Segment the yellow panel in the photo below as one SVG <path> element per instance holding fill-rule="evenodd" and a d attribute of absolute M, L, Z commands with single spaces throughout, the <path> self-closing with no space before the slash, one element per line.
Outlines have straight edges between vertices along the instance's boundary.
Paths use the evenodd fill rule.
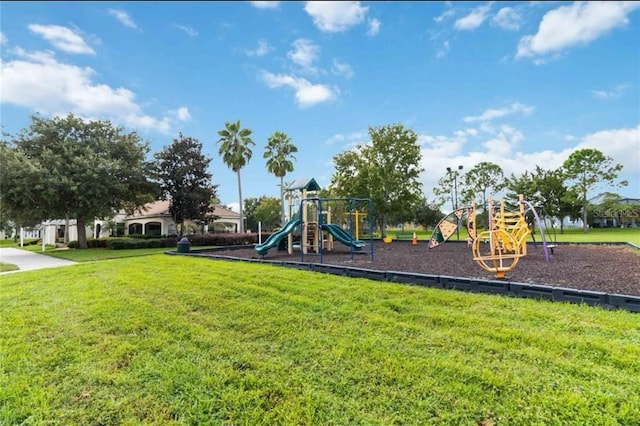
<path fill-rule="evenodd" d="M 439 228 L 441 232 L 444 239 L 445 240 L 446 240 L 455 232 L 457 225 L 454 223 L 446 221 L 444 221 L 440 223 Z"/>

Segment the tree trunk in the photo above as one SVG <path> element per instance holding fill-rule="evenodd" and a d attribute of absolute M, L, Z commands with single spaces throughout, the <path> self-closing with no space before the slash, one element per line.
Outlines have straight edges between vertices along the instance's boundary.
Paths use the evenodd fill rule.
<path fill-rule="evenodd" d="M 64 239 L 64 243 L 66 246 L 69 242 L 69 219 L 67 216 L 65 219 L 65 224 Z"/>
<path fill-rule="evenodd" d="M 286 219 L 285 211 L 284 186 L 283 188 L 284 180 L 284 176 L 280 176 L 280 188 L 281 208 L 281 225 L 285 225 L 285 217 Z"/>
<path fill-rule="evenodd" d="M 382 238 L 386 237 L 387 220 L 386 215 L 381 215 L 380 221 L 381 223 L 381 236 Z"/>
<path fill-rule="evenodd" d="M 587 206 L 588 204 L 586 196 L 587 196 L 586 191 L 583 194 L 583 200 L 584 200 L 582 208 L 583 231 L 583 233 L 588 233 L 587 214 Z"/>
<path fill-rule="evenodd" d="M 81 249 L 87 249 L 86 227 L 84 219 L 77 218 L 79 219 L 76 220 L 76 224 L 78 239 L 78 248 Z"/>
<path fill-rule="evenodd" d="M 244 223 L 243 204 L 242 195 L 240 170 L 239 170 L 235 173 L 237 173 L 238 183 L 239 205 L 240 223 L 239 229 L 239 233 L 244 234 Z"/>

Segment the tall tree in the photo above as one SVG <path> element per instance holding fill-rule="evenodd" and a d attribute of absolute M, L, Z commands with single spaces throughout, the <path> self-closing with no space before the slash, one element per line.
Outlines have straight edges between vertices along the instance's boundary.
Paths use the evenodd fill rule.
<path fill-rule="evenodd" d="M 251 197 L 244 200 L 244 213 L 246 217 L 246 229 L 250 230 L 253 232 L 257 232 L 258 225 L 258 221 L 255 217 L 255 212 L 259 204 L 260 199 L 255 197 Z"/>
<path fill-rule="evenodd" d="M 519 176 L 517 176 L 512 173 L 506 180 L 506 186 L 507 192 L 506 196 L 510 209 L 517 204 L 519 195 L 522 194 L 524 199 L 535 205 L 542 205 L 540 196 L 538 183 L 535 175 L 529 171 L 525 171 Z"/>
<path fill-rule="evenodd" d="M 573 207 L 567 200 L 568 189 L 564 184 L 564 179 L 560 170 L 546 170 L 537 165 L 534 174 L 526 171 L 520 176 L 516 178 L 513 174 L 507 180 L 506 188 L 509 190 L 507 198 L 512 206 L 517 203 L 519 193 L 523 195 L 524 199 L 535 205 L 542 207 L 547 216 L 559 218 L 560 224 L 560 232 L 563 233 L 564 229 L 564 217 L 572 215 Z"/>
<path fill-rule="evenodd" d="M 454 175 L 451 173 L 447 173 L 437 181 L 437 185 L 433 188 L 433 192 L 436 197 L 436 203 L 438 208 L 443 207 L 446 203 L 450 202 L 453 210 L 454 202 L 453 193 L 454 179 Z"/>
<path fill-rule="evenodd" d="M 470 202 L 474 200 L 486 209 L 486 202 L 488 197 L 494 195 L 505 187 L 505 181 L 502 168 L 497 164 L 489 162 L 480 162 L 464 174 L 462 185 L 463 202 Z"/>
<path fill-rule="evenodd" d="M 386 227 L 390 216 L 394 211 L 405 210 L 412 211 L 413 207 L 421 200 L 422 194 L 421 184 L 418 179 L 423 170 L 420 166 L 421 154 L 416 133 L 400 124 L 393 124 L 379 127 L 369 127 L 370 144 L 360 144 L 353 150 L 340 153 L 334 157 L 335 171 L 331 181 L 332 189 L 337 194 L 344 197 L 370 198 L 373 204 L 374 216 L 380 228 L 382 237 L 386 236 Z"/>
<path fill-rule="evenodd" d="M 238 186 L 239 213 L 241 218 L 239 229 L 240 233 L 244 233 L 244 221 L 242 192 L 240 171 L 252 157 L 252 153 L 251 146 L 256 144 L 251 139 L 252 130 L 241 128 L 240 120 L 233 122 L 225 122 L 225 128 L 217 132 L 220 137 L 218 141 L 219 148 L 218 152 L 222 157 L 224 163 L 237 174 Z"/>
<path fill-rule="evenodd" d="M 256 221 L 261 222 L 261 226 L 263 230 L 271 231 L 279 227 L 280 223 L 280 201 L 274 197 L 263 196 L 260 199 L 254 213 L 254 217 Z"/>
<path fill-rule="evenodd" d="M 276 131 L 273 135 L 269 137 L 267 143 L 263 157 L 267 159 L 266 165 L 268 171 L 280 179 L 281 224 L 284 224 L 286 215 L 285 214 L 284 185 L 284 178 L 288 172 L 293 172 L 293 164 L 291 159 L 296 160 L 294 153 L 298 152 L 298 148 L 292 143 L 290 138 L 284 132 Z"/>
<path fill-rule="evenodd" d="M 11 216 L 21 220 L 39 221 L 53 219 L 76 218 L 79 248 L 86 248 L 86 224 L 97 218 L 110 218 L 121 209 L 130 212 L 152 200 L 156 189 L 147 176 L 149 165 L 144 161 L 149 146 L 134 132 L 126 133 L 108 121 L 85 120 L 70 114 L 65 117 L 44 118 L 37 115 L 32 116 L 29 127 L 21 131 L 10 143 L 2 144 L 1 161 L 2 185 L 1 189 L 3 209 Z"/>
<path fill-rule="evenodd" d="M 441 220 L 444 215 L 440 210 L 435 202 L 431 203 L 425 198 L 423 198 L 418 204 L 415 211 L 415 222 L 420 225 L 426 230 L 436 225 Z"/>
<path fill-rule="evenodd" d="M 161 152 L 154 154 L 155 161 L 154 166 L 156 179 L 159 186 L 161 199 L 170 201 L 170 212 L 174 221 L 179 227 L 180 236 L 184 235 L 184 223 L 186 219 L 205 221 L 208 214 L 212 211 L 211 200 L 216 198 L 217 185 L 213 185 L 211 179 L 212 175 L 207 172 L 211 159 L 202 154 L 202 143 L 194 138 L 183 136 L 181 132 L 177 139 L 173 139 L 172 144 L 164 147 Z"/>
<path fill-rule="evenodd" d="M 574 151 L 564 162 L 562 166 L 563 174 L 566 180 L 570 182 L 569 190 L 573 193 L 576 200 L 582 207 L 583 232 L 587 234 L 588 230 L 587 216 L 588 212 L 588 200 L 587 195 L 590 190 L 594 188 L 597 184 L 604 183 L 614 186 L 626 186 L 628 182 L 622 181 L 616 184 L 616 180 L 620 171 L 624 167 L 620 164 L 613 165 L 613 158 L 604 155 L 600 150 L 592 148 L 585 148 Z"/>

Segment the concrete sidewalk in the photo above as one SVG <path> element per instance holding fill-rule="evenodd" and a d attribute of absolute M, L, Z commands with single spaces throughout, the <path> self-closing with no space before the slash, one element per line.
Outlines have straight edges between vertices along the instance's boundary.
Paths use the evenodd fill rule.
<path fill-rule="evenodd" d="M 13 248 L 0 248 L 0 262 L 13 264 L 19 267 L 19 271 L 9 271 L 4 273 L 18 272 L 22 271 L 73 265 L 77 263 L 69 260 L 60 259 L 45 255 L 19 249 Z"/>

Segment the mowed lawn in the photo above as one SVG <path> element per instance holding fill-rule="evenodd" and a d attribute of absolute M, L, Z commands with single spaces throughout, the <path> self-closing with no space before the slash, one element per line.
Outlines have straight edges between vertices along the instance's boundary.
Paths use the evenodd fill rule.
<path fill-rule="evenodd" d="M 433 289 L 332 276 L 274 266 L 152 254 L 144 257 L 108 260 L 66 267 L 0 276 L 0 424 L 128 425 L 207 424 L 373 424 L 538 425 L 561 424 L 590 425 L 631 425 L 640 423 L 640 315 L 585 306 Z"/>

